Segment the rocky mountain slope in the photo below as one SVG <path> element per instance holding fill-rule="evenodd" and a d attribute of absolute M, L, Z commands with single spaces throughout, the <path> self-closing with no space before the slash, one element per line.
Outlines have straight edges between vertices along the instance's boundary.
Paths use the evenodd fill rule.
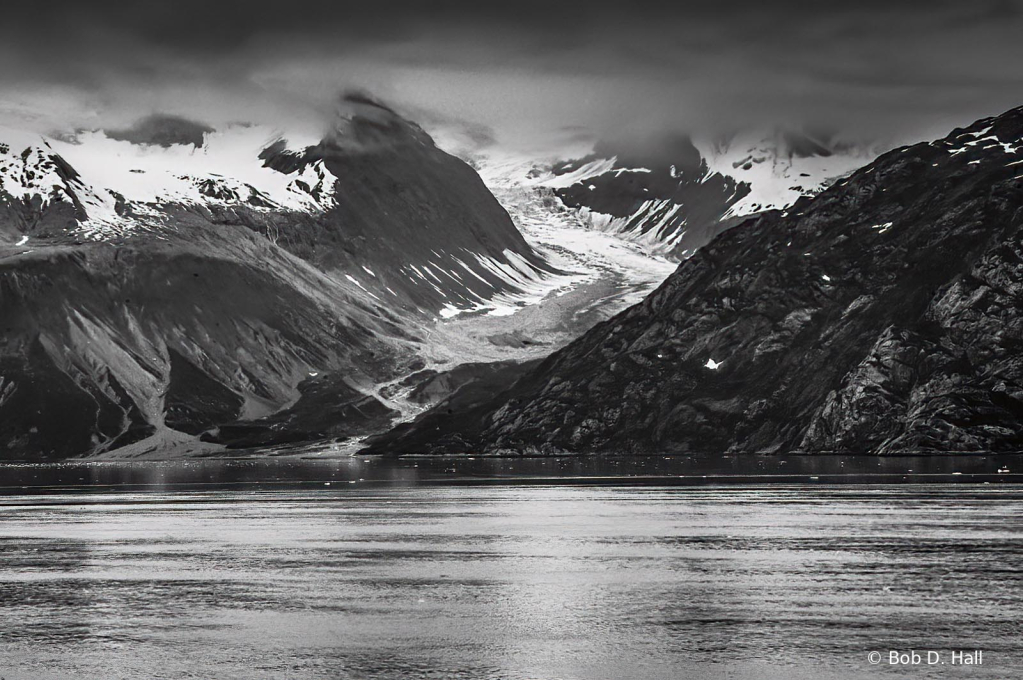
<path fill-rule="evenodd" d="M 395 414 L 375 396 L 376 386 L 421 368 L 419 334 L 441 314 L 486 307 L 493 298 L 533 292 L 553 271 L 525 241 L 471 167 L 438 149 L 419 127 L 363 95 L 343 99 L 335 128 L 318 143 L 295 145 L 246 125 L 220 130 L 165 117 L 148 118 L 129 130 L 80 132 L 58 138 L 2 130 L 0 140 L 0 458 L 55 458 L 115 451 L 202 450 L 348 437 L 384 427 Z"/>
<path fill-rule="evenodd" d="M 600 325 L 549 358 L 498 396 L 466 404 L 465 409 L 437 409 L 375 441 L 368 452 L 634 452 L 826 452 L 894 454 L 904 452 L 1019 451 L 1023 446 L 1023 112 L 1022 107 L 953 132 L 942 140 L 895 149 L 812 198 L 802 198 L 785 211 L 771 211 L 724 232 L 695 254 L 646 300 Z"/>

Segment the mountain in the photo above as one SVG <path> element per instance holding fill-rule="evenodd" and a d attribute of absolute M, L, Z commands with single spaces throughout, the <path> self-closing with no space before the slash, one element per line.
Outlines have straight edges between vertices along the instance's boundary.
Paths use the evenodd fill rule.
<path fill-rule="evenodd" d="M 1023 439 L 1023 107 L 954 131 L 944 139 L 895 149 L 811 198 L 801 198 L 785 211 L 770 211 L 724 232 L 688 259 L 652 295 L 555 353 L 497 396 L 468 403 L 465 409 L 436 409 L 374 441 L 368 452 L 539 452 L 722 453 L 727 452 L 900 453 L 1021 450 Z"/>
<path fill-rule="evenodd" d="M 418 311 L 442 310 L 447 313 L 488 307 L 496 295 L 527 291 L 546 276 L 557 273 L 528 245 L 503 208 L 470 166 L 437 148 L 430 136 L 418 126 L 408 122 L 387 108 L 361 95 L 351 95 L 346 101 L 334 131 L 319 143 L 295 154 L 279 142 L 261 152 L 265 165 L 283 172 L 305 173 L 320 166 L 332 177 L 346 178 L 334 186 L 333 206 L 322 219 L 310 224 L 305 220 L 277 222 L 275 237 L 286 248 L 326 270 L 346 272 L 368 288 L 372 282 L 389 296 L 410 300 Z M 367 267 L 375 273 L 366 282 Z"/>
<path fill-rule="evenodd" d="M 553 187 L 565 205 L 580 210 L 596 228 L 642 242 L 655 251 L 683 259 L 743 217 L 769 209 L 784 208 L 802 196 L 813 195 L 837 179 L 862 166 L 869 159 L 862 147 L 776 129 L 769 134 L 741 133 L 701 141 L 679 134 L 663 140 L 631 139 L 596 144 L 593 152 L 583 158 L 556 164 L 546 185 Z"/>
<path fill-rule="evenodd" d="M 149 117 L 126 131 L 84 131 L 53 137 L 3 130 L 0 139 L 0 458 L 52 458 L 111 453 L 191 452 L 350 437 L 381 429 L 397 414 L 376 395 L 377 386 L 423 368 L 420 340 L 436 318 L 533 291 L 555 272 L 527 243 L 470 166 L 440 150 L 420 127 L 362 94 L 343 98 L 332 130 L 318 142 L 294 144 L 258 126 L 234 125 L 220 130 L 170 117 Z"/>
<path fill-rule="evenodd" d="M 218 131 L 170 117 L 148 117 L 127 131 L 85 131 L 61 140 L 0 130 L 0 178 L 0 242 L 28 239 L 100 240 L 169 230 L 179 208 L 207 213 L 208 221 L 243 225 L 320 268 L 407 309 L 428 314 L 485 307 L 494 296 L 528 290 L 554 271 L 532 250 L 471 167 L 439 149 L 421 128 L 364 95 L 349 94 L 341 101 L 333 130 L 318 143 L 293 145 L 274 131 L 240 124 Z M 197 147 L 198 134 L 206 141 Z"/>

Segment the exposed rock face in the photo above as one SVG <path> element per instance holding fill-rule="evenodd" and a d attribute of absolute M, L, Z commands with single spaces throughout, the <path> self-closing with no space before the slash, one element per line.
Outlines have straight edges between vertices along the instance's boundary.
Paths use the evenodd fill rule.
<path fill-rule="evenodd" d="M 685 263 L 645 301 L 602 324 L 552 356 L 502 394 L 463 412 L 427 414 L 417 425 L 376 441 L 372 452 L 780 452 L 785 451 L 874 453 L 1023 450 L 1023 108 L 954 132 L 943 140 L 894 150 L 814 198 L 801 199 L 786 212 L 773 211 L 723 233 Z"/>

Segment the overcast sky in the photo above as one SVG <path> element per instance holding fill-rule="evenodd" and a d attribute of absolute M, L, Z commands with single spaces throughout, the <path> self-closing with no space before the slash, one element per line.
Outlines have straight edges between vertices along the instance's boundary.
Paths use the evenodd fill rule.
<path fill-rule="evenodd" d="M 54 0 L 5 9 L 6 27 L 0 46 L 0 117 L 47 127 L 114 125 L 153 111 L 183 114 L 215 124 L 245 118 L 286 126 L 321 126 L 338 90 L 358 85 L 408 111 L 484 123 L 507 139 L 541 139 L 555 131 L 581 126 L 603 136 L 620 132 L 709 131 L 753 124 L 823 125 L 856 134 L 928 136 L 1023 103 L 1023 0 L 823 0 L 663 2 L 441 2 L 414 0 L 227 2 L 187 0 L 161 2 Z"/>

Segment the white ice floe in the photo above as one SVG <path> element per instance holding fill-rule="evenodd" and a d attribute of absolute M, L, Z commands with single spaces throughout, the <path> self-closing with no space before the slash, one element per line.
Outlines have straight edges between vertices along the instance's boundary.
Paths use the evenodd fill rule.
<path fill-rule="evenodd" d="M 704 365 L 705 368 L 712 370 L 717 370 L 722 364 L 723 366 L 723 362 L 718 362 L 712 358 L 708 358 L 707 362 Z"/>

